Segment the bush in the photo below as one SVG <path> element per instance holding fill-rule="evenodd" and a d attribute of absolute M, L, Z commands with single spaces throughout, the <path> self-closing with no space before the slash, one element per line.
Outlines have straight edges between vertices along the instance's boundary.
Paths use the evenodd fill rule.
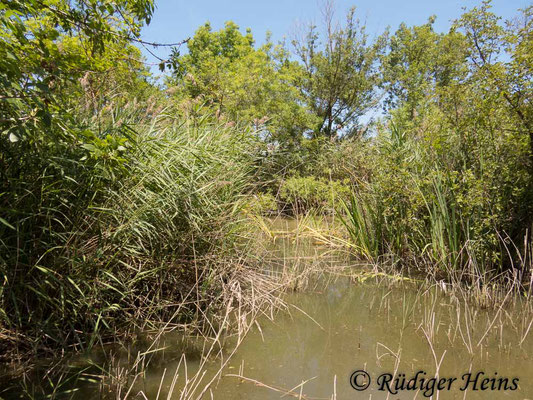
<path fill-rule="evenodd" d="M 521 266 L 518 251 L 524 240 L 520 235 L 522 202 L 528 198 L 527 143 L 503 127 L 490 135 L 479 132 L 475 139 L 464 144 L 464 137 L 450 134 L 443 115 L 436 110 L 424 122 L 425 130 L 416 134 L 402 123 L 400 114 L 396 114 L 380 132 L 371 145 L 361 149 L 364 159 L 373 161 L 367 167 L 370 172 L 352 195 L 352 199 L 342 207 L 343 219 L 358 254 L 375 259 L 387 255 L 394 255 L 405 264 L 416 264 L 451 275 L 472 278 L 489 272 L 498 273 L 513 265 Z M 479 119 L 487 117 L 480 114 Z"/>
<path fill-rule="evenodd" d="M 245 206 L 245 210 L 250 213 L 257 215 L 266 215 L 271 214 L 276 212 L 278 208 L 276 198 L 269 192 L 263 193 L 259 192 L 252 195 Z"/>
<path fill-rule="evenodd" d="M 340 199 L 345 198 L 350 192 L 347 181 L 342 182 L 329 180 L 322 178 L 311 177 L 292 177 L 284 180 L 280 186 L 279 198 L 287 205 L 291 207 L 295 213 L 304 212 L 314 209 L 326 209 L 333 210 Z"/>

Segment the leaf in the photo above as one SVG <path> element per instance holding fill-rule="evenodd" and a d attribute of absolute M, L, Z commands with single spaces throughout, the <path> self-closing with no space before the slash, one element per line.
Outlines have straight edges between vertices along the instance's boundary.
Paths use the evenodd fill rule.
<path fill-rule="evenodd" d="M 83 144 L 82 147 L 87 150 L 93 152 L 97 150 L 96 146 L 95 146 L 92 144 Z"/>
<path fill-rule="evenodd" d="M 16 228 L 10 224 L 4 219 L 1 216 L 0 218 L 0 223 L 1 223 L 10 228 L 14 230 L 16 230 Z"/>

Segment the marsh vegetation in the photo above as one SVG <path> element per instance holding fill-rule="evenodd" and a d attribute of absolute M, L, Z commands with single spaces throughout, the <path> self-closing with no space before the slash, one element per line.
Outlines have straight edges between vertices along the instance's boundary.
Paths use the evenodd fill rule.
<path fill-rule="evenodd" d="M 260 46 L 249 29 L 245 33 L 232 21 L 217 31 L 207 22 L 190 37 L 166 44 L 145 42 L 139 32 L 151 20 L 155 5 L 151 0 L 40 1 L 0 1 L 0 321 L 1 397 L 62 397 L 91 395 L 120 398 L 235 398 L 233 394 L 260 399 L 285 392 L 297 398 L 346 398 L 351 389 L 344 384 L 351 370 L 368 362 L 370 371 L 412 371 L 416 362 L 425 365 L 429 375 L 445 374 L 467 364 L 471 370 L 506 365 L 502 373 L 531 376 L 533 173 L 533 115 L 532 102 L 533 7 L 524 7 L 509 21 L 501 21 L 487 1 L 465 12 L 442 34 L 434 29 L 435 16 L 420 26 L 401 25 L 370 39 L 353 8 L 339 22 L 331 2 L 324 5 L 322 26 L 302 25 L 288 42 L 274 43 L 269 36 Z M 137 48 L 171 46 L 171 56 L 159 64 L 163 77 L 156 79 Z M 520 394 L 532 393 L 531 383 L 521 380 Z M 302 356 L 285 359 L 284 352 Z"/>

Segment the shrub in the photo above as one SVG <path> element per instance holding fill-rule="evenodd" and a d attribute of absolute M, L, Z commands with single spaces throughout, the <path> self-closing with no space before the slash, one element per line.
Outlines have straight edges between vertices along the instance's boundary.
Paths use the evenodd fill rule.
<path fill-rule="evenodd" d="M 251 195 L 247 202 L 245 206 L 245 210 L 253 214 L 260 215 L 266 215 L 271 214 L 276 212 L 278 208 L 276 198 L 269 192 L 263 193 L 259 192 Z"/>
<path fill-rule="evenodd" d="M 282 182 L 279 195 L 280 199 L 293 209 L 295 213 L 308 211 L 311 209 L 334 209 L 339 200 L 350 193 L 347 181 L 342 182 L 317 178 L 311 176 L 309 177 L 291 177 Z"/>

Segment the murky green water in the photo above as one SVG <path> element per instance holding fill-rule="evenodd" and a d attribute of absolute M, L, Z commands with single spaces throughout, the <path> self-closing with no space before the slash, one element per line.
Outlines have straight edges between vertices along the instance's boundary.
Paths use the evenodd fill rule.
<path fill-rule="evenodd" d="M 356 284 L 346 279 L 340 279 L 323 290 L 291 295 L 287 300 L 309 315 L 293 308 L 290 315 L 278 315 L 273 322 L 266 320 L 261 321 L 261 332 L 257 329 L 250 333 L 237 351 L 224 374 L 238 374 L 272 388 L 230 376 L 224 376 L 212 390 L 215 399 L 278 399 L 283 394 L 271 388 L 290 390 L 300 394 L 298 386 L 305 381 L 302 392 L 309 398 L 331 398 L 335 392 L 338 399 L 366 398 L 387 399 L 387 392 L 378 390 L 377 377 L 384 373 L 405 373 L 408 379 L 419 371 L 426 371 L 418 377 L 432 378 L 435 373 L 435 359 L 442 361 L 439 375 L 443 378 L 458 378 L 451 385 L 452 391 L 440 391 L 441 398 L 498 399 L 528 399 L 533 393 L 533 363 L 531 357 L 532 346 L 530 339 L 518 346 L 519 335 L 513 328 L 500 325 L 492 329 L 484 346 L 480 345 L 470 354 L 467 345 L 475 346 L 494 317 L 493 313 L 481 313 L 476 318 L 475 327 L 466 328 L 464 321 L 459 329 L 456 312 L 445 296 L 427 293 L 427 302 L 435 302 L 435 307 L 420 303 L 420 295 L 411 289 L 377 287 L 370 283 Z M 479 379 L 478 387 L 483 378 L 505 377 L 519 379 L 519 387 L 516 391 L 460 390 L 463 385 L 462 375 L 471 371 L 474 377 L 481 370 L 486 374 Z M 370 387 L 366 391 L 357 392 L 350 386 L 349 379 L 352 372 L 363 368 L 373 378 Z M 162 366 L 151 370 L 147 379 L 152 384 L 146 388 L 149 393 L 156 393 L 162 373 Z M 413 399 L 417 392 L 406 390 L 388 398 Z M 168 363 L 165 367 L 172 371 L 177 363 Z M 193 369 L 198 363 L 192 362 L 188 366 Z M 434 346 L 435 358 L 428 342 Z M 170 386 L 170 378 L 163 385 Z M 419 392 L 417 398 L 424 398 Z"/>
<path fill-rule="evenodd" d="M 289 293 L 286 297 L 290 312 L 278 313 L 273 320 L 265 317 L 251 330 L 204 398 L 228 400 L 239 399 L 267 399 L 292 398 L 282 393 L 290 390 L 293 398 L 314 399 L 408 399 L 429 397 L 447 399 L 533 399 L 533 335 L 527 335 L 532 319 L 525 305 L 506 306 L 500 310 L 485 310 L 470 306 L 442 289 L 423 290 L 413 283 L 398 283 L 372 278 L 358 280 L 344 276 L 325 275 L 308 284 L 306 291 Z M 165 398 L 173 383 L 174 375 L 184 350 L 184 342 L 180 336 L 170 335 L 165 340 L 166 349 L 154 357 L 132 391 L 130 397 L 142 390 L 148 398 Z M 347 259 L 305 239 L 295 241 L 291 236 L 276 239 L 273 249 L 279 265 L 295 263 L 299 256 L 324 268 L 348 263 Z M 405 374 L 405 389 L 392 394 L 380 389 L 379 375 L 388 374 Z M 187 375 L 189 380 L 199 368 L 203 343 L 198 340 L 186 349 Z M 365 370 L 372 379 L 367 390 L 357 391 L 350 385 L 350 375 L 357 370 Z M 184 385 L 185 373 L 182 360 L 172 397 L 179 400 Z M 101 397 L 96 385 L 85 383 L 78 394 L 79 398 Z M 201 387 L 213 376 L 220 366 L 221 358 L 210 360 Z M 439 364 L 439 379 L 448 379 L 442 383 L 443 390 L 431 392 L 431 379 L 434 375 Z M 471 381 L 466 391 L 461 391 L 470 372 L 472 381 L 480 371 L 475 391 Z M 407 382 L 418 373 L 416 387 L 423 390 L 406 390 Z M 367 381 L 360 377 L 355 383 L 362 384 Z M 396 392 L 393 380 L 388 386 Z M 481 390 L 484 377 L 486 390 Z M 232 348 L 230 339 L 226 348 Z M 388 388 L 382 380 L 382 389 Z"/>

